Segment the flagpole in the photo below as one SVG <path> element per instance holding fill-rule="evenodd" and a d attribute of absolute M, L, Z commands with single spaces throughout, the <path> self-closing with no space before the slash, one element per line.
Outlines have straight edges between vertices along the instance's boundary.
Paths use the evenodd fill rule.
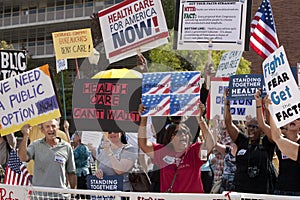
<path fill-rule="evenodd" d="M 63 112 L 64 120 L 67 120 L 66 111 L 66 106 L 65 97 L 64 86 L 64 82 L 63 71 L 60 71 L 61 76 L 62 90 L 63 105 Z"/>

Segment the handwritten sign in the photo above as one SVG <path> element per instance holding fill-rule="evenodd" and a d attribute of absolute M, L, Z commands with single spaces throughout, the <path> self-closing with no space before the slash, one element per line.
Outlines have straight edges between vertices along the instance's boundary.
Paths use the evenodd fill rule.
<path fill-rule="evenodd" d="M 135 55 L 138 48 L 140 48 L 142 52 L 155 48 L 168 42 L 168 30 L 160 0 L 127 0 L 106 9 L 99 11 L 98 15 L 102 34 L 105 39 L 104 44 L 107 58 L 110 63 Z"/>
<path fill-rule="evenodd" d="M 218 69 L 216 73 L 216 77 L 229 77 L 236 74 L 236 71 L 238 67 L 241 57 L 243 52 L 241 51 L 228 51 L 230 52 L 226 52 L 223 54 L 219 64 Z"/>
<path fill-rule="evenodd" d="M 140 103 L 141 93 L 141 79 L 80 79 L 75 81 L 73 96 L 73 116 L 75 125 L 77 130 L 88 131 L 111 131 L 116 132 L 120 131 L 133 132 L 137 132 L 138 128 L 138 124 L 140 120 L 140 116 L 138 112 L 138 107 Z"/>
<path fill-rule="evenodd" d="M 263 75 L 259 74 L 247 74 L 243 75 L 234 75 L 230 77 L 229 88 L 229 92 L 228 99 L 254 99 L 254 94 L 255 94 L 257 90 L 261 89 L 262 91 L 262 97 L 264 97 L 266 93 L 265 88 Z"/>
<path fill-rule="evenodd" d="M 223 97 L 224 92 L 228 86 L 229 84 L 229 78 L 223 78 L 213 77 L 211 80 L 211 91 L 207 102 L 207 109 L 208 111 L 207 116 L 209 119 L 213 119 L 216 115 L 219 115 L 222 120 L 224 119 L 224 95 Z M 255 101 L 250 99 L 236 99 L 230 101 L 232 118 L 234 120 L 245 120 L 246 116 L 251 115 L 252 117 L 256 116 Z"/>
<path fill-rule="evenodd" d="M 251 18 L 251 12 L 247 9 L 251 8 L 251 1 L 247 0 L 239 1 L 217 1 L 213 0 L 209 1 L 199 0 L 198 1 L 192 0 L 185 0 L 183 1 L 178 1 L 176 6 L 177 10 L 174 29 L 175 30 L 174 39 L 175 49 L 182 50 L 234 50 L 243 51 L 248 48 L 247 42 L 249 39 L 247 33 L 247 28 L 249 25 L 248 17 Z"/>
<path fill-rule="evenodd" d="M 3 135 L 9 134 L 14 132 L 20 130 L 23 125 L 28 124 L 32 126 L 39 124 L 45 121 L 53 119 L 61 116 L 55 93 L 53 88 L 48 65 L 40 67 L 2 81 L 0 81 L 0 92 L 1 96 L 0 105 L 0 134 Z"/>
<path fill-rule="evenodd" d="M 93 47 L 93 43 L 91 33 L 91 29 L 87 28 L 89 29 L 83 29 L 68 31 L 56 32 L 52 33 L 54 47 L 56 59 L 58 60 L 72 58 L 81 58 L 88 57 L 94 52 Z"/>
<path fill-rule="evenodd" d="M 199 114 L 198 105 L 200 101 L 200 82 L 201 76 L 200 72 L 164 72 L 160 73 L 143 73 L 142 96 L 142 103 L 146 108 L 142 115 L 145 116 L 186 116 L 197 115 Z"/>
<path fill-rule="evenodd" d="M 21 73 L 26 71 L 27 67 L 27 62 L 26 51 L 8 50 L 0 50 L 0 80 L 3 80 L 9 78 L 9 77 L 21 74 Z"/>
<path fill-rule="evenodd" d="M 272 105 L 270 107 L 270 112 L 277 126 L 280 127 L 300 117 L 300 94 L 297 83 L 294 78 L 284 50 L 283 45 L 274 52 L 264 61 L 262 66 L 266 85 L 266 90 L 269 96 L 272 101 Z"/>

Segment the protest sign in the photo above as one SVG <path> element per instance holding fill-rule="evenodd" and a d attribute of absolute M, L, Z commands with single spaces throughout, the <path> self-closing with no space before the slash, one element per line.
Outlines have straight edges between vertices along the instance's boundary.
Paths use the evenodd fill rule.
<path fill-rule="evenodd" d="M 140 120 L 140 116 L 138 112 L 138 107 L 140 103 L 141 95 L 141 79 L 127 79 L 80 79 L 75 81 L 73 96 L 73 116 L 75 125 L 77 130 L 88 131 L 109 131 L 118 132 L 122 131 L 131 132 L 137 132 L 138 128 L 138 124 Z"/>
<path fill-rule="evenodd" d="M 236 74 L 236 71 L 238 67 L 241 57 L 243 52 L 241 51 L 228 51 L 230 52 L 226 52 L 223 54 L 219 64 L 218 69 L 215 76 L 218 77 L 229 77 Z"/>
<path fill-rule="evenodd" d="M 106 9 L 99 11 L 98 15 L 102 34 L 104 39 L 104 44 L 107 58 L 111 64 L 112 63 L 137 54 L 137 48 L 144 52 L 164 44 L 168 42 L 168 30 L 160 0 L 127 0 Z"/>
<path fill-rule="evenodd" d="M 217 115 L 219 116 L 222 121 L 224 118 L 224 95 L 223 97 L 224 92 L 228 86 L 229 82 L 229 78 L 213 77 L 211 80 L 211 89 L 209 97 L 207 101 L 207 115 L 208 119 L 212 119 Z M 237 99 L 235 100 L 231 100 L 230 103 L 232 118 L 234 120 L 245 120 L 246 116 L 250 116 L 254 117 L 256 116 L 256 112 L 255 101 L 250 99 Z"/>
<path fill-rule="evenodd" d="M 238 1 L 234 1 L 196 0 L 186 0 L 184 1 L 177 1 L 175 19 L 175 24 L 174 28 L 175 32 L 174 37 L 174 48 L 180 50 L 234 50 L 243 51 L 248 49 L 249 39 L 249 31 L 251 12 L 251 5 L 252 1 L 248 0 Z"/>
<path fill-rule="evenodd" d="M 60 60 L 56 60 L 56 70 L 58 74 L 61 70 L 62 71 L 68 69 L 68 66 L 67 59 L 62 59 Z"/>
<path fill-rule="evenodd" d="M 0 50 L 0 80 L 3 80 L 9 78 L 9 77 L 21 74 L 21 73 L 26 71 L 27 67 L 27 62 L 26 51 L 8 50 Z"/>
<path fill-rule="evenodd" d="M 101 143 L 103 137 L 103 133 L 102 132 L 94 131 L 82 131 L 81 141 L 82 143 L 87 145 L 90 144 L 95 148 L 98 148 Z"/>
<path fill-rule="evenodd" d="M 297 67 L 298 77 L 297 75 L 298 79 L 298 85 L 300 88 L 300 63 L 297 63 Z"/>
<path fill-rule="evenodd" d="M 87 188 L 89 189 L 96 190 L 115 191 L 122 191 L 123 189 L 123 177 L 122 175 L 118 176 L 105 176 L 101 179 L 100 179 L 93 175 L 89 175 L 88 177 L 87 175 Z"/>
<path fill-rule="evenodd" d="M 197 115 L 199 114 L 198 105 L 200 101 L 200 79 L 201 75 L 200 72 L 164 72 L 160 73 L 143 73 L 142 96 L 142 104 L 146 107 L 145 112 L 142 113 L 142 116 L 186 116 Z"/>
<path fill-rule="evenodd" d="M 254 96 L 257 90 L 261 89 L 262 93 L 261 97 L 264 97 L 266 93 L 265 89 L 264 78 L 262 74 L 245 74 L 243 75 L 234 75 L 230 77 L 229 86 L 229 92 L 228 99 L 255 99 Z"/>
<path fill-rule="evenodd" d="M 92 37 L 91 33 L 91 29 L 87 28 L 88 29 L 70 30 L 72 31 L 53 32 L 52 34 L 54 47 L 56 59 L 58 60 L 72 58 L 80 58 L 89 57 L 94 51 Z"/>
<path fill-rule="evenodd" d="M 123 177 L 122 175 L 118 176 L 105 176 L 101 179 L 100 179 L 93 175 L 88 175 L 87 178 L 87 189 L 94 190 L 114 191 L 123 191 Z M 112 194 L 113 195 L 105 195 L 91 196 L 91 199 L 96 200 L 115 200 L 116 198 L 116 196 Z"/>
<path fill-rule="evenodd" d="M 9 134 L 14 132 L 20 130 L 23 125 L 28 124 L 32 126 L 39 124 L 45 121 L 60 117 L 60 113 L 58 104 L 55 93 L 53 88 L 48 65 L 40 67 L 2 81 L 0 81 L 0 92 L 1 96 L 0 105 L 0 134 L 3 135 Z"/>
<path fill-rule="evenodd" d="M 266 90 L 273 104 L 270 107 L 270 113 L 276 123 L 277 127 L 281 127 L 290 122 L 291 122 L 300 117 L 300 93 L 296 82 L 291 71 L 283 46 L 282 46 L 265 59 L 262 66 L 266 85 Z"/>

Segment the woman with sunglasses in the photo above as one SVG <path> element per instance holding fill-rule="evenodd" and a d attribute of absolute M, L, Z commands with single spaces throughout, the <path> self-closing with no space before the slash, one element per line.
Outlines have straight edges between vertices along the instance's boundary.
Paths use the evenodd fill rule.
<path fill-rule="evenodd" d="M 281 146 L 281 141 L 285 141 L 287 139 L 299 145 L 300 143 L 300 137 L 299 133 L 300 127 L 300 119 L 295 120 L 283 126 L 278 129 L 276 126 L 270 127 L 272 121 L 273 125 L 274 123 L 273 119 L 270 116 L 268 109 L 265 110 L 267 114 L 270 125 L 266 124 L 262 112 L 262 102 L 261 93 L 259 89 L 255 95 L 256 102 L 258 106 L 257 110 L 257 114 L 260 126 L 265 134 L 271 136 L 274 141 L 277 145 L 276 152 L 279 162 L 279 172 L 274 194 L 281 195 L 285 195 L 300 196 L 300 181 L 299 183 L 300 175 L 300 164 L 296 161 L 298 157 L 294 154 L 299 151 L 292 148 L 292 154 L 290 154 L 288 146 L 287 147 Z M 271 101 L 268 99 L 268 95 L 263 99 L 266 101 L 265 105 L 267 109 Z M 283 134 L 283 138 L 281 138 L 280 134 Z M 279 137 L 277 136 L 280 132 Z"/>
<path fill-rule="evenodd" d="M 192 137 L 189 128 L 183 123 L 179 123 L 171 124 L 168 126 L 163 139 L 163 144 L 158 144 L 147 142 L 146 130 L 147 117 L 141 117 L 138 133 L 138 145 L 153 161 L 156 165 L 160 167 L 160 191 L 163 192 L 188 193 L 204 193 L 201 177 L 201 172 L 200 168 L 205 162 L 215 143 L 212 135 L 208 129 L 207 125 L 202 116 L 205 110 L 204 104 L 200 103 L 199 107 L 199 111 L 198 123 L 205 139 L 204 143 L 198 142 L 192 144 Z M 140 115 L 144 111 L 145 107 L 140 104 L 139 111 Z"/>
<path fill-rule="evenodd" d="M 261 129 L 258 125 L 257 119 L 253 118 L 248 119 L 245 124 L 245 132 L 242 132 L 232 121 L 232 116 L 230 110 L 230 102 L 227 98 L 228 92 L 229 94 L 229 89 L 227 89 L 224 94 L 224 118 L 227 130 L 230 136 L 233 141 L 237 146 L 236 161 L 236 170 L 233 185 L 234 183 L 234 191 L 238 192 L 253 193 L 265 194 L 269 193 L 273 193 L 273 184 L 274 179 L 272 178 L 275 174 L 274 168 L 272 162 L 274 151 L 275 144 L 271 142 L 267 136 L 263 136 L 263 133 Z"/>
<path fill-rule="evenodd" d="M 123 180 L 123 191 L 132 191 L 132 187 L 129 181 L 128 175 L 131 170 L 132 169 L 137 158 L 137 149 L 132 146 L 131 144 L 127 144 L 126 136 L 124 132 L 105 132 L 103 135 L 103 141 L 96 153 L 95 148 L 91 149 L 93 155 L 97 160 L 97 164 L 98 168 L 95 173 L 96 177 L 100 179 L 106 176 L 122 176 Z M 88 148 L 91 148 L 90 144 Z"/>

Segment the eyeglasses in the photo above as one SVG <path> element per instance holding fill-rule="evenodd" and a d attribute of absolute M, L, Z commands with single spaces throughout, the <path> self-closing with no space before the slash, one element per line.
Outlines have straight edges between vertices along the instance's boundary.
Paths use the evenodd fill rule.
<path fill-rule="evenodd" d="M 247 124 L 247 128 L 251 129 L 255 129 L 259 128 L 258 125 L 253 124 L 249 124 L 248 126 Z"/>

